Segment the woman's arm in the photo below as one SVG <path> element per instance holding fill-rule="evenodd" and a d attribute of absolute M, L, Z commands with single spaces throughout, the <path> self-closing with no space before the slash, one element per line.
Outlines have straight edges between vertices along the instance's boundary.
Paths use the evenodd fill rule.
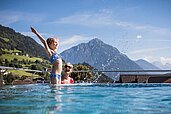
<path fill-rule="evenodd" d="M 52 54 L 52 53 L 45 39 L 39 34 L 35 28 L 31 27 L 31 31 L 35 34 L 36 34 L 36 35 L 43 44 L 49 56 L 53 55 Z"/>

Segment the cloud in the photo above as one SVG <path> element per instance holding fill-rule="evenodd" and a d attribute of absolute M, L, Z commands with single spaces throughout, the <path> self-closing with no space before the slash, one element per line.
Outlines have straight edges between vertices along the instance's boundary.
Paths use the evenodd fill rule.
<path fill-rule="evenodd" d="M 19 32 L 22 34 L 26 36 L 35 37 L 36 35 L 34 33 L 30 32 Z M 40 33 L 44 38 L 55 37 L 55 35 L 46 33 Z"/>
<path fill-rule="evenodd" d="M 34 33 L 30 32 L 19 32 L 22 34 L 26 36 L 34 37 L 36 35 Z"/>
<path fill-rule="evenodd" d="M 115 18 L 115 13 L 111 10 L 105 9 L 103 9 L 96 12 L 86 12 L 76 13 L 72 15 L 64 17 L 63 17 L 52 22 L 53 23 L 60 24 L 58 23 L 65 24 L 73 24 L 85 26 L 92 27 L 102 27 L 102 28 L 107 26 L 110 27 L 119 27 L 125 29 L 134 30 L 138 30 L 152 33 L 151 32 L 162 35 L 170 35 L 171 37 L 171 29 L 158 27 L 153 26 L 149 25 L 142 25 L 124 21 L 119 20 Z M 7 10 L 3 10 L 5 11 L 0 11 L 0 23 L 6 25 L 22 21 L 26 21 L 34 23 L 40 22 L 46 17 L 44 17 L 40 14 L 31 13 L 15 11 Z"/>
<path fill-rule="evenodd" d="M 73 35 L 73 36 L 61 41 L 60 42 L 60 46 L 64 46 L 71 45 L 84 41 L 88 40 L 91 38 L 89 37 L 94 38 L 90 36 L 75 35 Z M 22 34 L 26 36 L 29 36 L 35 38 L 36 36 L 34 33 L 30 32 L 19 32 Z M 46 33 L 39 33 L 46 39 L 50 37 L 55 37 L 55 35 Z M 37 42 L 37 39 L 36 40 Z"/>
<path fill-rule="evenodd" d="M 95 26 L 93 27 L 100 26 L 110 26 L 112 22 L 113 21 L 111 16 L 112 12 L 107 10 L 101 10 L 97 13 L 86 13 L 76 14 L 66 17 L 64 17 L 54 22 L 55 23 L 70 24 L 76 24 L 86 26 L 92 26 L 90 27 Z"/>
<path fill-rule="evenodd" d="M 171 57 L 158 57 L 150 55 L 146 55 L 143 57 L 140 58 L 144 60 L 145 60 L 151 63 L 155 62 L 159 62 L 163 64 L 161 65 L 166 65 L 167 63 L 171 64 Z"/>
<path fill-rule="evenodd" d="M 59 40 L 60 44 L 59 49 L 59 53 L 60 53 L 65 50 L 77 45 L 81 43 L 84 43 L 90 40 L 96 36 L 91 36 L 77 35 L 73 35 L 73 36 L 66 38 L 64 39 L 66 40 L 60 41 Z"/>
<path fill-rule="evenodd" d="M 0 19 L 0 23 L 7 25 L 13 23 L 14 23 L 20 20 L 21 13 L 12 12 L 11 10 L 11 12 L 7 11 L 0 11 L 0 16 L 1 14 Z"/>
<path fill-rule="evenodd" d="M 41 42 L 34 33 L 30 32 L 19 32 L 22 34 L 26 36 L 28 36 L 32 38 L 38 43 L 43 46 L 43 44 Z M 39 33 L 46 39 L 50 37 L 56 37 L 52 34 L 44 33 Z"/>
<path fill-rule="evenodd" d="M 137 30 L 149 32 L 152 32 L 156 34 L 165 35 L 170 35 L 171 37 L 171 29 L 157 27 L 149 25 L 141 25 L 129 22 L 119 21 L 113 20 L 113 23 L 110 24 L 112 25 L 124 28 L 125 29 Z"/>
<path fill-rule="evenodd" d="M 171 49 L 171 47 L 160 47 L 158 48 L 150 48 L 138 50 L 130 52 L 132 54 L 137 54 L 144 53 L 148 52 L 148 53 L 161 50 L 170 49 Z"/>
<path fill-rule="evenodd" d="M 75 35 L 69 38 L 64 41 L 63 41 L 59 44 L 62 46 L 75 44 L 79 42 L 84 41 L 88 39 L 88 37 L 83 36 L 79 35 Z"/>
<path fill-rule="evenodd" d="M 35 22 L 39 22 L 43 19 L 41 18 L 43 17 L 37 16 L 37 14 L 31 14 L 24 12 L 26 13 L 16 11 L 4 10 L 5 11 L 0 11 L 0 16 L 1 14 L 0 19 L 0 23 L 6 25 L 7 25 L 18 22 L 23 21 Z"/>
<path fill-rule="evenodd" d="M 59 42 L 60 42 L 59 51 L 59 53 L 65 50 L 66 49 L 73 47 L 73 46 L 86 41 L 91 39 L 92 37 L 93 39 L 93 36 L 89 36 L 77 35 L 73 35 L 73 36 L 66 38 L 64 39 L 66 40 L 61 40 L 62 39 L 61 37 Z M 22 34 L 26 36 L 30 36 L 31 37 L 37 42 L 43 46 L 43 44 L 41 42 L 34 33 L 30 32 L 19 32 Z M 52 34 L 44 33 L 39 33 L 46 39 L 49 37 L 56 37 Z"/>
<path fill-rule="evenodd" d="M 114 13 L 110 10 L 103 9 L 105 10 L 101 10 L 97 12 L 95 12 L 77 13 L 72 15 L 61 18 L 53 22 L 54 23 L 71 24 L 75 24 L 84 26 L 95 27 L 103 27 L 107 26 L 114 27 L 120 27 L 124 29 L 139 30 L 149 32 L 153 32 L 157 34 L 166 35 L 170 35 L 171 37 L 171 29 L 157 27 L 149 25 L 142 25 L 129 22 L 118 20 L 115 18 Z"/>
<path fill-rule="evenodd" d="M 145 41 L 157 42 L 171 42 L 171 39 L 165 39 L 167 40 L 163 39 L 160 40 L 158 39 L 154 40 L 147 40 Z"/>
<path fill-rule="evenodd" d="M 170 63 L 171 65 L 171 56 L 170 58 L 168 57 L 160 57 L 160 60 L 163 65 L 167 64 L 165 63 Z"/>
<path fill-rule="evenodd" d="M 141 35 L 137 35 L 137 39 L 141 39 L 143 37 Z"/>
<path fill-rule="evenodd" d="M 167 57 L 157 56 L 156 54 L 156 56 L 150 53 L 154 53 L 156 51 L 157 52 L 161 52 L 166 50 L 166 49 L 170 50 L 171 48 L 171 47 L 162 47 L 160 48 L 150 48 L 144 49 L 133 51 L 128 54 L 132 55 L 131 54 L 136 58 L 141 58 L 148 61 L 152 63 L 152 62 L 156 61 L 160 61 L 164 66 L 166 63 L 170 63 L 171 65 L 171 57 Z"/>

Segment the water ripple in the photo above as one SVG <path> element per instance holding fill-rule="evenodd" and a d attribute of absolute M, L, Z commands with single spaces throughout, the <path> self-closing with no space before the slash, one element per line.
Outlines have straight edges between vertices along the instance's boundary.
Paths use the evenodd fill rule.
<path fill-rule="evenodd" d="M 89 84 L 83 83 L 85 84 L 62 85 L 36 84 L 25 85 L 7 86 L 0 88 L 0 108 L 1 112 L 6 114 L 11 113 L 37 114 L 48 113 L 96 113 L 100 114 L 105 113 L 129 113 L 133 114 L 142 113 L 171 113 L 171 84 Z"/>

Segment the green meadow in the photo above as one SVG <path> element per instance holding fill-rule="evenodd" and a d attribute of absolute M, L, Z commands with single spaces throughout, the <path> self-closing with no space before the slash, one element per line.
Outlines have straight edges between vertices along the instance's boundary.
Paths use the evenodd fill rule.
<path fill-rule="evenodd" d="M 33 76 L 33 73 L 30 73 L 23 70 L 9 70 L 13 75 L 22 76 L 26 76 L 31 77 L 32 75 L 35 79 L 35 77 L 39 77 L 39 75 L 34 74 Z"/>
<path fill-rule="evenodd" d="M 0 56 L 0 59 L 7 59 L 9 61 L 14 60 L 15 57 L 18 61 L 27 60 L 33 62 L 35 62 L 37 60 L 42 61 L 42 58 L 32 57 L 23 56 L 19 55 L 6 54 L 2 54 L 4 55 Z"/>

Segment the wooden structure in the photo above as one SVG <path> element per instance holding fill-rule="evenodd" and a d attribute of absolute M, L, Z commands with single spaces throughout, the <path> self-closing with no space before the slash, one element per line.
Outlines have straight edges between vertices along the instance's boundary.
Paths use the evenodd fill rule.
<path fill-rule="evenodd" d="M 120 81 L 119 79 L 118 83 L 171 83 L 171 74 L 121 74 L 120 77 Z"/>

